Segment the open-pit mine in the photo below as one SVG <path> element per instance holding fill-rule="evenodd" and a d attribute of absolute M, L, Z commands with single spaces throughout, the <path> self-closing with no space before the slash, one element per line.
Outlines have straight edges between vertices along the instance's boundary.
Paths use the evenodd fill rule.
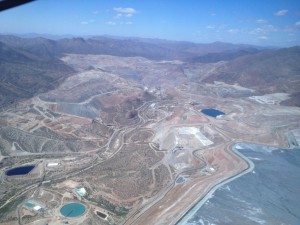
<path fill-rule="evenodd" d="M 138 56 L 118 56 L 99 54 L 83 54 L 65 53 L 58 59 L 72 71 L 49 90 L 40 91 L 32 96 L 1 106 L 0 120 L 0 225 L 27 224 L 33 225 L 52 224 L 86 224 L 163 225 L 175 224 L 198 202 L 217 185 L 246 171 L 250 164 L 232 149 L 233 144 L 244 142 L 276 147 L 286 147 L 299 144 L 300 112 L 300 107 L 280 105 L 289 98 L 289 93 L 264 93 L 237 82 L 216 81 L 212 83 L 209 78 L 226 72 L 229 66 L 226 61 L 206 63 L 185 61 L 180 59 L 156 60 Z"/>

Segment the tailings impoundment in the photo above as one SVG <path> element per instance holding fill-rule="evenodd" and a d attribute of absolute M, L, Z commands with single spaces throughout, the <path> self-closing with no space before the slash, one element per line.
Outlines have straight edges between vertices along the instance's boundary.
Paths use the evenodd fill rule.
<path fill-rule="evenodd" d="M 194 225 L 213 224 L 217 225 L 230 224 L 241 224 L 245 225 L 262 224 L 279 224 L 300 225 L 300 209 L 299 205 L 300 199 L 300 151 L 299 147 L 292 149 L 277 149 L 269 147 L 244 143 L 240 143 L 234 147 L 254 163 L 255 167 L 253 171 L 242 176 L 219 188 L 209 200 L 190 216 L 186 218 L 187 222 L 181 224 L 190 225 Z"/>
<path fill-rule="evenodd" d="M 85 210 L 85 206 L 83 204 L 79 203 L 71 203 L 64 205 L 60 210 L 60 212 L 63 216 L 68 217 L 77 217 L 82 215 L 83 213 L 84 215 Z"/>
<path fill-rule="evenodd" d="M 24 166 L 16 167 L 6 171 L 6 175 L 9 176 L 24 175 L 25 175 L 31 172 L 35 166 L 36 165 L 26 165 L 28 166 Z"/>

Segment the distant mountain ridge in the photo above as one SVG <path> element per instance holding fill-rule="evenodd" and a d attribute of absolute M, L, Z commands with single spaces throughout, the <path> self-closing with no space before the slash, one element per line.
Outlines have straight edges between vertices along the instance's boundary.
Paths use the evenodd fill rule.
<path fill-rule="evenodd" d="M 174 41 L 138 38 L 125 39 L 116 39 L 102 36 L 83 39 L 85 38 L 65 38 L 57 40 L 50 40 L 42 37 L 28 38 L 24 38 L 8 35 L 0 35 L 0 41 L 6 44 L 44 57 L 46 56 L 51 57 L 60 55 L 64 53 L 87 54 L 105 54 L 109 55 L 130 57 L 131 56 L 139 56 L 155 60 L 178 60 L 189 61 L 204 55 L 214 53 L 218 53 L 226 51 L 235 52 L 239 52 L 246 49 L 252 48 L 258 50 L 256 46 L 217 42 L 206 44 L 198 44 L 190 42 Z"/>
<path fill-rule="evenodd" d="M 282 104 L 300 106 L 299 89 L 300 91 L 300 46 L 294 46 L 296 47 L 286 48 L 275 50 L 267 50 L 253 54 L 242 56 L 228 62 L 225 66 L 209 76 L 204 82 L 222 81 L 230 84 L 237 83 L 245 87 L 253 88 L 259 93 L 264 94 L 277 92 L 290 93 L 292 98 Z"/>
<path fill-rule="evenodd" d="M 40 55 L 14 47 L 12 47 L 0 42 L 0 107 L 6 106 L 20 100 L 32 97 L 38 93 L 42 93 L 54 88 L 64 79 L 74 73 L 74 70 L 59 59 L 54 57 L 40 57 Z"/>
<path fill-rule="evenodd" d="M 242 56 L 255 54 L 261 51 L 257 49 L 252 47 L 248 47 L 250 48 L 247 48 L 239 50 L 233 50 L 225 51 L 217 53 L 208 53 L 204 55 L 197 57 L 192 58 L 190 61 L 194 63 L 212 63 L 222 61 L 228 61 Z"/>
<path fill-rule="evenodd" d="M 65 53 L 80 54 L 97 54 L 128 57 L 142 57 L 154 60 L 181 60 L 185 65 L 194 64 L 209 64 L 223 61 L 222 66 L 208 74 L 205 79 L 201 81 L 211 83 L 215 81 L 222 81 L 230 84 L 237 83 L 242 86 L 254 89 L 260 94 L 279 92 L 290 93 L 291 99 L 284 102 L 282 104 L 300 106 L 299 92 L 300 88 L 300 46 L 288 48 L 278 49 L 265 49 L 249 45 L 238 45 L 227 43 L 218 42 L 207 44 L 199 44 L 187 42 L 181 42 L 151 39 L 135 38 L 128 39 L 124 38 L 115 39 L 110 37 L 94 37 L 86 39 L 82 38 L 67 38 L 56 40 L 52 40 L 41 37 L 29 38 L 24 38 L 8 35 L 0 35 L 0 78 L 2 82 L 0 84 L 0 106 L 9 104 L 19 99 L 28 98 L 33 96 L 38 93 L 46 92 L 54 88 L 67 77 L 76 72 L 62 61 L 60 59 Z"/>

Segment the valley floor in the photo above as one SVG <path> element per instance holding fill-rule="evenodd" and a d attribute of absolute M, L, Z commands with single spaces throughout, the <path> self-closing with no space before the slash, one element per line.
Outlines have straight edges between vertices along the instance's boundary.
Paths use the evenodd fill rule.
<path fill-rule="evenodd" d="M 68 77 L 58 88 L 5 108 L 0 112 L 0 163 L 1 167 L 0 188 L 0 224 L 103 224 L 174 224 L 194 205 L 218 184 L 247 170 L 250 165 L 230 148 L 235 144 L 245 142 L 277 147 L 287 147 L 289 143 L 299 144 L 299 136 L 297 131 L 289 132 L 300 127 L 300 108 L 281 106 L 279 102 L 286 99 L 286 95 L 278 94 L 275 100 L 271 96 L 257 97 L 254 90 L 245 87 L 218 82 L 211 85 L 200 81 L 219 68 L 220 63 L 210 63 L 206 72 L 198 73 L 194 67 L 187 77 L 182 67 L 190 66 L 178 61 L 153 61 L 138 57 L 120 57 L 100 55 L 69 55 L 64 56 L 63 60 L 77 71 L 75 75 Z M 71 202 L 84 204 L 85 210 L 83 214 L 75 218 L 61 215 L 60 208 Z M 6 171 L 15 167 L 30 164 L 36 166 L 28 175 L 7 176 Z M 212 118 L 200 112 L 204 109 L 218 109 L 226 114 Z"/>

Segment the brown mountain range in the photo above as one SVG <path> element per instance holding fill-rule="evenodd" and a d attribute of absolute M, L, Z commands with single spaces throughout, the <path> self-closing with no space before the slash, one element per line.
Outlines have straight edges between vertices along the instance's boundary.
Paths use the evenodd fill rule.
<path fill-rule="evenodd" d="M 278 92 L 288 93 L 291 94 L 292 99 L 282 103 L 284 104 L 300 106 L 299 89 L 300 91 L 300 46 L 287 48 L 276 50 L 266 50 L 255 54 L 239 57 L 227 63 L 219 70 L 204 80 L 204 82 L 223 81 L 230 84 L 237 83 L 242 86 L 255 89 L 258 93 L 263 94 Z"/>
<path fill-rule="evenodd" d="M 226 61 L 223 65 L 208 76 L 203 82 L 222 81 L 229 84 L 237 83 L 245 87 L 249 87 L 254 89 L 261 94 L 279 92 L 290 93 L 292 98 L 282 103 L 289 105 L 300 105 L 299 95 L 300 85 L 300 64 L 300 47 L 296 47 L 281 49 L 264 49 L 253 46 L 245 45 L 237 45 L 226 43 L 217 42 L 209 44 L 199 44 L 184 42 L 167 41 L 151 39 L 120 39 L 105 37 L 97 37 L 88 39 L 80 38 L 75 38 L 55 40 L 51 40 L 44 38 L 24 38 L 8 35 L 0 35 L 0 77 L 1 81 L 0 98 L 0 105 L 3 106 L 11 103 L 19 99 L 28 98 L 33 96 L 38 93 L 42 93 L 55 88 L 61 81 L 76 72 L 59 59 L 66 53 L 79 54 L 101 54 L 126 57 L 138 56 L 154 60 L 181 60 L 185 64 L 201 63 L 205 64 L 214 63 L 221 61 Z"/>

